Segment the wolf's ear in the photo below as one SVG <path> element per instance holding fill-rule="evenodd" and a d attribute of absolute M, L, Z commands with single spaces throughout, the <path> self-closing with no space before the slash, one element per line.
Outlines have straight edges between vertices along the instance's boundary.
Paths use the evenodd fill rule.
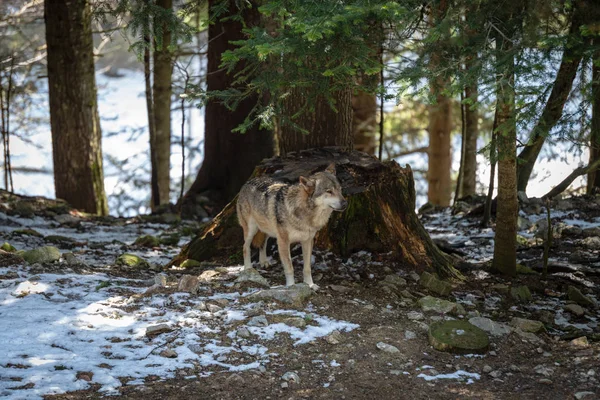
<path fill-rule="evenodd" d="M 325 171 L 334 175 L 336 175 L 336 170 L 335 163 L 332 163 L 328 165 L 328 166 L 325 170 Z"/>
<path fill-rule="evenodd" d="M 299 180 L 302 187 L 309 195 L 313 195 L 315 188 L 315 183 L 313 180 L 300 176 Z"/>

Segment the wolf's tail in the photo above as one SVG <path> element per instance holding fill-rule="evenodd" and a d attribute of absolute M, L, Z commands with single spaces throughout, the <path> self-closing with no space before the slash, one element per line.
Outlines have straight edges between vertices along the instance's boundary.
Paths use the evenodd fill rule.
<path fill-rule="evenodd" d="M 260 231 L 258 232 L 257 232 L 252 241 L 252 246 L 254 246 L 256 248 L 261 248 L 267 238 L 267 235 L 264 233 Z"/>

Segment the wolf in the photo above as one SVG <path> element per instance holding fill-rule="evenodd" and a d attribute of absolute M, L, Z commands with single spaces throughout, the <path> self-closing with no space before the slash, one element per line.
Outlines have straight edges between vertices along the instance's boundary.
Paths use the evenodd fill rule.
<path fill-rule="evenodd" d="M 287 287 L 295 283 L 290 251 L 290 244 L 301 242 L 304 266 L 303 281 L 316 291 L 319 287 L 313 283 L 311 268 L 311 258 L 314 238 L 317 232 L 326 225 L 333 211 L 342 211 L 347 207 L 348 203 L 342 194 L 342 188 L 335 174 L 335 164 L 331 163 L 325 170 L 306 177 L 300 176 L 298 182 L 294 184 L 284 183 L 268 177 L 260 177 L 249 180 L 240 190 L 236 207 L 238 219 L 244 233 L 243 255 L 244 259 L 244 269 L 251 268 L 251 244 L 259 248 L 259 263 L 263 266 L 267 266 L 266 246 L 269 237 L 276 238 L 280 257 L 282 261 Z"/>

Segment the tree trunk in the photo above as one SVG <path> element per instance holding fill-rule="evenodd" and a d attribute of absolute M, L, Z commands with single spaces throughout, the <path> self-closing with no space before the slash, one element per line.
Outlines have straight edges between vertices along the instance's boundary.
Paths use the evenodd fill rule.
<path fill-rule="evenodd" d="M 352 122 L 353 118 L 352 107 L 352 93 L 350 89 L 341 90 L 332 94 L 336 109 L 332 109 L 326 98 L 318 97 L 314 103 L 314 111 L 307 111 L 294 118 L 293 116 L 298 113 L 310 96 L 307 89 L 293 88 L 284 101 L 285 113 L 292 121 L 308 133 L 304 133 L 288 124 L 282 124 L 279 128 L 279 135 L 278 139 L 280 154 L 283 156 L 291 152 L 321 147 L 336 146 L 349 150 L 353 148 L 353 137 Z"/>
<path fill-rule="evenodd" d="M 63 199 L 76 208 L 98 215 L 108 215 L 108 206 L 104 189 L 100 123 L 98 114 L 91 26 L 91 14 L 88 2 L 84 0 L 45 0 L 44 16 L 46 28 L 48 82 L 53 152 L 54 174 L 56 197 Z"/>
<path fill-rule="evenodd" d="M 498 186 L 496 224 L 494 247 L 494 255 L 492 267 L 504 274 L 512 276 L 516 275 L 516 243 L 518 210 L 516 170 L 516 123 L 514 77 L 514 61 L 513 44 L 510 38 L 506 38 L 503 34 L 496 32 L 495 38 L 496 44 L 497 97 L 496 104 L 498 164 Z M 510 24 L 517 24 L 510 21 L 514 14 L 508 12 L 504 21 Z"/>
<path fill-rule="evenodd" d="M 449 80 L 438 72 L 441 61 L 441 55 L 437 52 L 431 55 L 430 68 L 436 76 L 430 79 L 430 89 L 436 103 L 429 106 L 429 144 L 427 181 L 428 179 L 428 200 L 432 205 L 449 206 L 452 194 L 451 175 L 452 166 L 451 149 L 451 99 L 441 93 L 449 84 Z M 431 25 L 434 26 L 441 21 L 443 15 L 446 11 L 447 5 L 446 1 L 442 0 L 431 13 Z"/>
<path fill-rule="evenodd" d="M 354 149 L 361 151 L 371 155 L 375 155 L 376 143 L 377 117 L 378 108 L 376 96 L 367 92 L 359 91 L 352 96 L 352 107 L 353 111 L 352 128 L 354 140 Z"/>
<path fill-rule="evenodd" d="M 519 154 L 518 179 L 518 191 L 525 191 L 538 156 L 550 131 L 562 116 L 563 109 L 568 97 L 582 57 L 581 35 L 580 30 L 587 20 L 590 11 L 586 0 L 574 2 L 574 10 L 568 40 L 564 49 L 560 66 L 550 95 L 541 116 L 530 134 L 528 142 Z"/>
<path fill-rule="evenodd" d="M 594 56 L 594 59 L 592 63 L 592 82 L 591 86 L 592 94 L 592 112 L 591 121 L 590 144 L 590 164 L 592 164 L 600 158 L 600 64 L 600 51 L 597 51 Z M 597 173 L 597 170 L 593 170 L 588 175 L 587 193 L 591 194 L 597 192 L 600 187 L 600 174 Z"/>
<path fill-rule="evenodd" d="M 258 99 L 253 97 L 242 101 L 233 112 L 215 100 L 210 100 L 205 109 L 204 160 L 196 178 L 180 204 L 182 216 L 192 216 L 201 213 L 200 198 L 208 198 L 209 202 L 203 206 L 212 215 L 218 213 L 237 193 L 260 161 L 273 155 L 274 146 L 272 132 L 253 127 L 243 134 L 232 131 L 246 119 Z M 208 35 L 207 92 L 231 88 L 237 72 L 245 67 L 241 64 L 229 74 L 220 68 L 222 52 L 235 48 L 232 42 L 244 39 L 242 24 L 234 19 L 220 20 L 208 26 Z M 257 25 L 260 16 L 256 8 L 246 8 L 243 12 L 245 24 L 249 26 Z M 238 14 L 232 0 L 228 17 Z M 211 0 L 208 5 L 210 10 L 215 2 Z"/>
<path fill-rule="evenodd" d="M 332 161 L 336 162 L 337 174 L 349 204 L 345 212 L 333 214 L 327 226 L 316 234 L 315 247 L 329 250 L 346 257 L 354 252 L 364 250 L 375 252 L 393 251 L 404 264 L 418 271 L 432 269 L 445 277 L 461 278 L 461 274 L 453 268 L 448 257 L 437 248 L 421 224 L 415 212 L 415 192 L 411 167 L 402 168 L 394 161 L 383 163 L 373 157 L 360 152 L 346 152 L 336 148 L 323 148 L 296 152 L 285 158 L 277 157 L 263 161 L 255 170 L 254 175 L 270 175 L 277 171 L 277 179 L 295 182 L 302 175 L 308 175 L 322 169 Z M 215 257 L 226 257 L 240 253 L 243 241 L 242 230 L 237 221 L 235 199 L 210 223 L 206 225 L 198 237 L 183 248 L 181 252 L 169 265 L 179 265 L 187 259 L 202 261 Z"/>
<path fill-rule="evenodd" d="M 151 136 L 151 159 L 156 163 L 156 184 L 152 184 L 153 191 L 158 185 L 158 193 L 159 205 L 168 204 L 170 199 L 170 166 L 171 144 L 171 107 L 172 85 L 173 59 L 172 51 L 168 48 L 171 44 L 171 33 L 167 24 L 163 22 L 161 27 L 156 26 L 157 21 L 154 21 L 155 40 L 154 46 L 153 95 L 154 137 Z M 168 10 L 172 10 L 172 0 L 157 0 L 156 6 Z M 157 31 L 163 33 L 157 38 Z M 152 193 L 152 198 L 156 199 L 156 194 Z"/>
<path fill-rule="evenodd" d="M 477 107 L 478 95 L 478 88 L 477 81 L 465 88 L 465 95 L 466 99 L 470 100 L 468 104 L 464 105 L 465 122 L 464 137 L 464 150 L 461 162 L 462 169 L 461 186 L 459 190 L 460 197 L 464 197 L 476 194 L 477 172 L 477 141 L 479 132 L 478 127 L 478 121 L 479 115 Z"/>

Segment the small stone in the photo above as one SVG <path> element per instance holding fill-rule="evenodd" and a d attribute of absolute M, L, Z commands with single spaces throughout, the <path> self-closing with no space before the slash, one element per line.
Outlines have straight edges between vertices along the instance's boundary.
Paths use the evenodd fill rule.
<path fill-rule="evenodd" d="M 340 285 L 329 285 L 330 289 L 336 292 L 341 293 L 348 293 L 353 291 L 353 289 L 349 287 Z"/>
<path fill-rule="evenodd" d="M 529 289 L 526 285 L 521 285 L 523 286 L 512 286 L 510 289 L 511 296 L 515 301 L 523 303 L 527 303 L 531 301 L 532 297 L 531 293 Z"/>
<path fill-rule="evenodd" d="M 227 299 L 223 298 L 220 298 L 211 300 L 214 304 L 216 304 L 221 307 L 224 308 L 228 306 L 230 302 Z"/>
<path fill-rule="evenodd" d="M 501 323 L 496 322 L 488 318 L 482 317 L 474 317 L 469 319 L 469 323 L 487 332 L 493 336 L 503 336 L 509 334 L 512 330 L 509 326 Z"/>
<path fill-rule="evenodd" d="M 289 384 L 286 382 L 282 382 L 281 384 L 281 388 L 285 389 L 289 387 Z"/>
<path fill-rule="evenodd" d="M 405 279 L 395 274 L 390 274 L 386 276 L 385 275 L 384 281 L 398 287 L 402 287 L 407 285 L 407 283 Z"/>
<path fill-rule="evenodd" d="M 340 332 L 336 330 L 335 330 L 325 337 L 325 340 L 330 344 L 335 345 L 339 344 L 342 340 L 343 338 Z"/>
<path fill-rule="evenodd" d="M 417 338 L 417 336 L 415 332 L 408 330 L 407 329 L 404 333 L 404 336 L 406 340 L 412 340 Z"/>
<path fill-rule="evenodd" d="M 415 282 L 419 283 L 420 278 L 419 274 L 414 271 L 411 271 L 409 274 L 409 278 Z"/>
<path fill-rule="evenodd" d="M 554 369 L 549 367 L 547 367 L 544 365 L 538 365 L 534 367 L 534 371 L 538 374 L 548 377 L 552 376 L 554 373 Z"/>
<path fill-rule="evenodd" d="M 226 380 L 229 384 L 234 386 L 235 387 L 243 387 L 245 383 L 245 381 L 243 377 L 241 375 L 237 374 L 231 374 Z"/>
<path fill-rule="evenodd" d="M 145 296 L 151 296 L 160 292 L 163 287 L 159 285 L 153 284 L 155 285 L 150 286 L 144 293 Z"/>
<path fill-rule="evenodd" d="M 405 289 L 399 292 L 400 296 L 406 299 L 411 299 L 411 300 L 416 298 L 412 293 Z"/>
<path fill-rule="evenodd" d="M 158 354 L 162 357 L 167 358 L 177 358 L 178 356 L 177 352 L 171 349 L 164 349 Z"/>
<path fill-rule="evenodd" d="M 427 312 L 433 312 L 441 314 L 459 314 L 464 313 L 464 308 L 453 302 L 429 296 L 426 296 L 418 300 L 418 303 L 421 307 L 422 311 Z"/>
<path fill-rule="evenodd" d="M 256 269 L 252 268 L 248 268 L 243 270 L 242 270 L 235 281 L 236 287 L 241 288 L 248 288 L 253 287 L 264 288 L 268 288 L 270 287 L 269 283 Z"/>
<path fill-rule="evenodd" d="M 213 314 L 223 310 L 223 308 L 218 305 L 214 304 L 207 304 L 207 308 L 209 312 L 213 313 Z"/>
<path fill-rule="evenodd" d="M 582 391 L 574 394 L 575 399 L 580 400 L 592 400 L 596 398 L 596 396 L 594 392 L 586 391 Z"/>
<path fill-rule="evenodd" d="M 571 346 L 576 347 L 587 347 L 590 345 L 586 336 L 581 336 L 583 337 L 576 338 L 570 341 Z"/>
<path fill-rule="evenodd" d="M 487 353 L 491 356 L 497 356 L 497 352 L 492 350 Z"/>
<path fill-rule="evenodd" d="M 446 296 L 450 294 L 454 287 L 450 283 L 441 280 L 434 276 L 434 275 L 427 272 L 423 272 L 421 276 L 419 281 L 420 285 L 433 292 L 438 294 L 442 296 Z"/>
<path fill-rule="evenodd" d="M 243 338 L 250 338 L 252 335 L 250 331 L 245 327 L 241 327 L 237 329 L 237 336 Z"/>
<path fill-rule="evenodd" d="M 211 281 L 216 277 L 220 275 L 220 273 L 214 270 L 205 270 L 207 271 L 203 271 L 198 277 L 199 282 L 207 282 L 207 283 Z"/>
<path fill-rule="evenodd" d="M 576 316 L 579 317 L 583 316 L 585 313 L 585 311 L 580 305 L 576 304 L 569 304 L 565 305 L 564 310 L 567 311 Z"/>
<path fill-rule="evenodd" d="M 248 326 L 263 326 L 261 327 L 267 326 L 269 325 L 268 321 L 265 315 L 259 315 L 261 316 L 256 316 L 250 319 L 249 323 L 248 321 Z"/>
<path fill-rule="evenodd" d="M 581 244 L 590 250 L 599 250 L 600 248 L 600 237 L 594 236 L 590 237 L 588 237 L 581 240 Z"/>
<path fill-rule="evenodd" d="M 188 269 L 200 267 L 202 266 L 202 263 L 196 260 L 191 259 L 187 259 L 180 264 L 180 267 L 184 269 Z"/>
<path fill-rule="evenodd" d="M 286 372 L 281 378 L 283 380 L 287 382 L 300 383 L 300 379 L 297 373 L 289 371 L 290 372 Z"/>
<path fill-rule="evenodd" d="M 304 318 L 298 317 L 291 317 L 284 320 L 283 319 L 283 323 L 289 326 L 290 326 L 302 329 L 306 326 L 306 322 Z"/>
<path fill-rule="evenodd" d="M 375 345 L 378 349 L 387 353 L 393 354 L 400 353 L 400 350 L 396 347 L 392 345 L 383 342 L 379 342 Z"/>
<path fill-rule="evenodd" d="M 429 330 L 429 343 L 436 349 L 442 351 L 478 353 L 485 352 L 489 345 L 489 339 L 485 331 L 463 320 L 438 321 L 430 325 Z"/>
<path fill-rule="evenodd" d="M 166 275 L 162 274 L 157 274 L 159 275 L 155 275 L 154 279 L 155 285 L 157 285 L 161 287 L 165 287 L 167 284 L 167 279 Z"/>
<path fill-rule="evenodd" d="M 592 307 L 596 304 L 589 297 L 582 294 L 580 290 L 572 286 L 568 286 L 568 296 L 569 300 L 573 301 L 578 304 L 585 307 L 592 306 Z"/>
<path fill-rule="evenodd" d="M 146 328 L 146 336 L 151 339 L 161 334 L 170 332 L 173 330 L 172 329 L 169 325 L 165 324 L 160 324 L 158 325 L 150 326 Z"/>
<path fill-rule="evenodd" d="M 115 264 L 120 266 L 139 269 L 151 268 L 148 262 L 144 260 L 140 257 L 136 255 L 128 253 L 125 253 L 117 258 Z"/>
<path fill-rule="evenodd" d="M 13 253 L 17 251 L 17 249 L 13 246 L 7 242 L 4 242 L 0 248 L 0 250 L 7 251 L 5 252 Z"/>
<path fill-rule="evenodd" d="M 525 332 L 538 333 L 546 330 L 543 323 L 539 321 L 532 320 L 514 317 L 510 322 L 510 325 L 516 328 L 518 328 Z"/>
<path fill-rule="evenodd" d="M 484 365 L 483 370 L 482 368 L 483 373 L 489 373 L 493 370 L 491 366 L 487 365 Z"/>
<path fill-rule="evenodd" d="M 202 311 L 207 311 L 208 309 L 207 305 L 204 301 L 200 301 L 192 308 Z"/>
<path fill-rule="evenodd" d="M 178 291 L 191 293 L 192 294 L 197 294 L 199 289 L 199 281 L 197 277 L 192 275 L 183 275 L 180 279 L 178 286 Z"/>
<path fill-rule="evenodd" d="M 519 328 L 515 328 L 514 332 L 521 338 L 524 340 L 534 344 L 540 344 L 544 343 L 542 339 L 541 339 L 535 334 L 531 332 L 526 332 L 522 330 Z"/>
<path fill-rule="evenodd" d="M 489 287 L 490 290 L 493 290 L 502 293 L 507 294 L 509 291 L 509 286 L 505 284 L 494 284 Z"/>
<path fill-rule="evenodd" d="M 302 305 L 314 294 L 313 290 L 306 284 L 300 283 L 292 286 L 279 288 L 267 289 L 253 293 L 245 298 L 249 301 L 270 301 L 274 300 L 285 304 Z"/>
<path fill-rule="evenodd" d="M 76 378 L 78 380 L 83 380 L 87 382 L 91 382 L 93 378 L 94 374 L 93 372 L 85 371 L 79 371 L 78 373 L 77 371 Z"/>
<path fill-rule="evenodd" d="M 543 378 L 538 380 L 538 383 L 548 385 L 552 385 L 553 383 L 553 381 L 549 379 L 545 378 Z"/>
<path fill-rule="evenodd" d="M 151 235 L 144 235 L 137 238 L 134 243 L 135 246 L 151 248 L 160 246 L 160 240 L 157 238 Z"/>
<path fill-rule="evenodd" d="M 411 311 L 406 314 L 406 315 L 409 320 L 415 321 L 419 321 L 424 319 L 425 317 L 423 313 L 415 311 Z"/>
<path fill-rule="evenodd" d="M 23 252 L 21 256 L 24 260 L 30 264 L 41 263 L 49 263 L 54 262 L 60 260 L 61 254 L 58 248 L 51 246 L 44 246 L 39 248 Z"/>

